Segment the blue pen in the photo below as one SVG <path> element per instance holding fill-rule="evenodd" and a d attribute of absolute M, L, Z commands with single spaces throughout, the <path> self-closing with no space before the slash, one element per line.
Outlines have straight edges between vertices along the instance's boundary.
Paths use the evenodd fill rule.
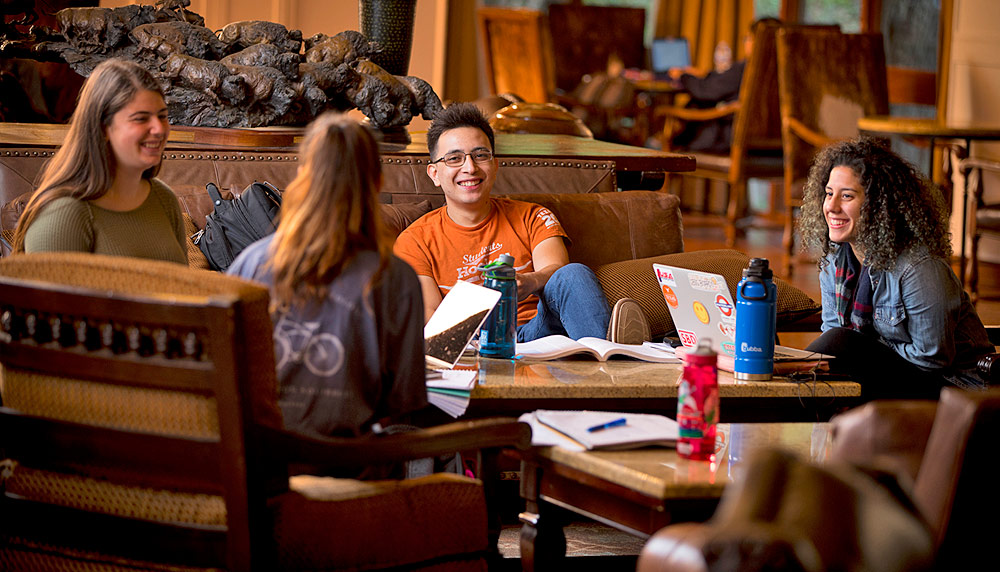
<path fill-rule="evenodd" d="M 625 425 L 627 421 L 625 417 L 617 419 L 611 421 L 588 428 L 588 432 L 595 432 L 614 427 Z"/>

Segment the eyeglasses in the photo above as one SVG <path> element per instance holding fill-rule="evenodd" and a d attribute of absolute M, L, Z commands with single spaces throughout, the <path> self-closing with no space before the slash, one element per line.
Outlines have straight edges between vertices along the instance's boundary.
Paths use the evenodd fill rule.
<path fill-rule="evenodd" d="M 466 156 L 470 156 L 475 163 L 486 163 L 493 160 L 494 155 L 492 151 L 484 149 L 476 149 L 469 153 L 458 151 L 452 152 L 445 155 L 437 160 L 431 162 L 431 164 L 442 162 L 449 167 L 460 167 L 465 164 Z"/>

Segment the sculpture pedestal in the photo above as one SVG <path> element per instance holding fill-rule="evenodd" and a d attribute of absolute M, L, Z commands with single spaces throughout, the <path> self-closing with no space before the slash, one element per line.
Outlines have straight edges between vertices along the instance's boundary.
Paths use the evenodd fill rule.
<path fill-rule="evenodd" d="M 412 139 L 406 127 L 401 126 L 375 130 L 381 135 L 381 142 L 392 144 L 397 144 L 405 146 L 411 143 Z"/>

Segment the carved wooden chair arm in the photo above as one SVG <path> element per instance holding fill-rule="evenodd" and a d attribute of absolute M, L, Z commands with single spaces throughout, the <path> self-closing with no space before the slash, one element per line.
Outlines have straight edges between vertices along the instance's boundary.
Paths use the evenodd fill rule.
<path fill-rule="evenodd" d="M 789 117 L 785 119 L 786 125 L 790 133 L 798 137 L 810 145 L 817 147 L 823 147 L 837 140 L 828 136 L 807 126 L 798 119 Z"/>
<path fill-rule="evenodd" d="M 971 157 L 962 160 L 960 163 L 959 168 L 963 174 L 967 175 L 971 170 L 976 168 L 983 169 L 990 171 L 1000 172 L 1000 161 L 985 159 L 975 157 Z"/>
<path fill-rule="evenodd" d="M 972 204 L 973 211 L 971 215 L 974 219 L 976 209 L 985 207 L 997 208 L 997 205 L 985 205 L 983 199 L 985 190 L 981 172 L 984 170 L 996 173 L 1000 173 L 1000 161 L 971 157 L 961 159 L 958 167 L 963 176 L 970 180 L 969 187 L 972 192 L 973 199 Z"/>
<path fill-rule="evenodd" d="M 658 119 L 663 117 L 685 121 L 696 121 L 700 122 L 714 120 L 735 114 L 740 108 L 740 101 L 734 101 L 712 108 L 703 109 L 695 108 L 689 108 L 674 106 L 657 106 L 654 110 L 654 118 Z"/>
<path fill-rule="evenodd" d="M 530 445 L 531 435 L 530 426 L 510 418 L 492 418 L 458 422 L 405 433 L 374 435 L 358 438 L 330 438 L 310 437 L 279 429 L 260 427 L 262 442 L 266 443 L 268 459 L 288 463 L 300 463 L 325 468 L 359 467 L 431 457 L 457 452 L 506 447 L 526 448 Z"/>
<path fill-rule="evenodd" d="M 664 150 L 673 150 L 672 140 L 680 131 L 683 124 L 687 122 L 701 123 L 735 115 L 740 108 L 740 102 L 734 101 L 713 108 L 703 109 L 664 105 L 654 108 L 653 120 L 656 124 L 662 119 L 664 124 L 660 134 Z"/>

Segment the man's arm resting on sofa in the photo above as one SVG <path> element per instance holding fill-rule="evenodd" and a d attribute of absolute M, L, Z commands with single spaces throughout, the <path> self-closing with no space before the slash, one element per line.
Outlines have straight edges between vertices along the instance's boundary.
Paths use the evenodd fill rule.
<path fill-rule="evenodd" d="M 569 263 L 568 253 L 563 238 L 559 236 L 555 236 L 546 239 L 536 245 L 532 252 L 532 261 L 535 271 L 524 273 L 517 273 L 516 278 L 518 289 L 518 299 L 522 300 L 532 294 L 536 294 L 542 290 L 549 279 L 555 271 Z"/>

